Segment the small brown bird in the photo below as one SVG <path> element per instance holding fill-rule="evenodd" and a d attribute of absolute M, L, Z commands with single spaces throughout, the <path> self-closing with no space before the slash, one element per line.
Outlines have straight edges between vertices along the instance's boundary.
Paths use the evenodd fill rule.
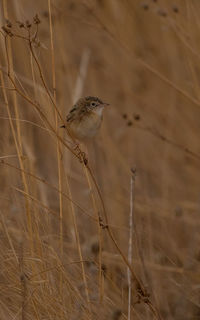
<path fill-rule="evenodd" d="M 88 96 L 84 98 L 80 98 L 67 115 L 66 120 L 67 124 L 62 126 L 68 128 L 70 134 L 75 138 L 81 141 L 94 137 L 98 131 L 101 125 L 102 121 L 102 113 L 105 106 L 110 105 L 104 102 L 96 97 Z"/>

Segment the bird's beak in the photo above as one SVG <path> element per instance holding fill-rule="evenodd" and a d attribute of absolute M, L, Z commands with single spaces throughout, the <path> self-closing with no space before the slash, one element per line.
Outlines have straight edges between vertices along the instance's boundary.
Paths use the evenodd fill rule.
<path fill-rule="evenodd" d="M 110 104 L 105 102 L 101 104 L 104 106 L 109 106 Z"/>

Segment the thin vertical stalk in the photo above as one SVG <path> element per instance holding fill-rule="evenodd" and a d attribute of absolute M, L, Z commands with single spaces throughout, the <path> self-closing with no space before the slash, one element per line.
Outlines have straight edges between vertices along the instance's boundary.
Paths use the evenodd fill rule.
<path fill-rule="evenodd" d="M 26 319 L 27 307 L 27 283 L 25 274 L 24 269 L 24 252 L 23 239 L 20 244 L 19 253 L 19 259 L 20 273 L 21 291 L 22 304 L 21 307 L 21 319 L 24 320 Z"/>
<path fill-rule="evenodd" d="M 63 206 L 62 185 L 62 177 L 61 150 L 62 146 L 58 139 L 57 138 L 56 143 L 57 158 L 58 174 L 58 187 L 61 191 L 59 194 L 59 203 L 60 229 L 60 256 L 62 262 L 63 254 Z M 49 22 L 50 35 L 51 53 L 51 65 L 52 77 L 53 97 L 56 104 L 56 85 L 55 64 L 55 58 L 54 47 L 53 32 L 52 15 L 51 4 L 51 0 L 48 0 Z M 61 269 L 60 271 L 60 293 L 61 299 L 63 302 L 63 275 Z M 58 113 L 54 110 L 55 122 L 56 132 L 58 129 Z"/>
<path fill-rule="evenodd" d="M 132 262 L 132 256 L 133 234 L 133 211 L 134 191 L 135 173 L 134 171 L 130 171 L 132 172 L 130 182 L 130 202 L 129 221 L 129 235 L 128 254 L 128 260 L 131 266 Z M 131 273 L 129 268 L 127 266 L 127 271 L 128 289 L 128 314 L 127 319 L 130 320 L 131 320 L 131 292 L 132 288 L 131 279 Z"/>
<path fill-rule="evenodd" d="M 99 285 L 99 301 L 102 302 L 103 298 L 103 292 L 102 273 L 102 232 L 101 227 L 99 221 L 99 215 L 96 202 L 93 191 L 92 186 L 88 172 L 88 171 L 84 165 L 84 170 L 87 181 L 89 187 L 92 200 L 92 202 L 95 214 L 96 215 L 98 228 L 99 250 L 98 256 L 99 260 L 99 281 L 98 279 Z"/>

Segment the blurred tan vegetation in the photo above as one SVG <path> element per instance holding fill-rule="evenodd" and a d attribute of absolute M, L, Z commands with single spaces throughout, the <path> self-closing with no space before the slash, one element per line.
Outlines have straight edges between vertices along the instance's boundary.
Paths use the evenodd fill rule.
<path fill-rule="evenodd" d="M 0 235 L 0 319 L 75 319 L 200 319 L 199 263 L 200 259 L 199 219 L 200 197 L 200 93 L 199 89 L 200 81 L 199 1 L 135 0 L 67 0 L 25 1 L 3 0 L 0 4 L 1 33 L 0 38 L 0 124 L 1 128 L 0 151 Z M 89 164 L 100 190 L 108 217 L 108 228 L 105 223 L 101 198 L 87 166 L 80 162 L 65 145 L 73 148 L 66 133 L 59 127 L 78 95 L 98 96 L 111 104 L 105 111 L 103 124 L 99 135 L 89 144 L 86 152 Z M 122 258 L 128 256 L 129 240 L 129 229 L 131 168 L 137 168 L 133 186 L 133 256 L 131 262 L 132 270 L 148 295 L 140 294 L 132 273 L 131 306 L 128 302 L 127 262 Z M 30 32 L 33 37 L 38 25 L 38 33 L 31 52 L 29 43 L 24 37 Z M 112 230 L 117 247 L 108 231 Z M 39 25 L 33 19 L 37 15 L 40 21 Z M 132 316 L 128 317 L 128 305 Z"/>

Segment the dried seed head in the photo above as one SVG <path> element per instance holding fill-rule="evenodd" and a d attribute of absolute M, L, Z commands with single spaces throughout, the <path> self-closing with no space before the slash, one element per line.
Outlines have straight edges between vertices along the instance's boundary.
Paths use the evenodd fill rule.
<path fill-rule="evenodd" d="M 40 24 L 41 22 L 41 21 L 38 16 L 38 14 L 36 14 L 33 18 L 34 25 L 35 24 Z"/>
<path fill-rule="evenodd" d="M 158 9 L 157 13 L 159 13 L 157 14 L 163 17 L 166 17 L 167 15 L 167 11 L 163 9 Z"/>
<path fill-rule="evenodd" d="M 133 123 L 130 119 L 127 123 L 128 126 L 132 126 L 133 124 Z"/>
<path fill-rule="evenodd" d="M 137 171 L 135 166 L 132 166 L 134 167 L 130 167 L 132 168 L 130 169 L 132 174 L 135 176 L 136 175 L 136 171 Z"/>
<path fill-rule="evenodd" d="M 134 119 L 135 121 L 139 121 L 141 119 L 139 114 L 134 114 Z"/>
<path fill-rule="evenodd" d="M 101 267 L 102 271 L 102 273 L 105 277 L 107 270 L 107 268 L 105 264 L 103 263 Z"/>
<path fill-rule="evenodd" d="M 99 243 L 98 242 L 94 242 L 91 247 L 91 250 L 94 255 L 97 255 L 99 252 Z"/>
<path fill-rule="evenodd" d="M 178 13 L 179 12 L 179 8 L 175 5 L 174 4 L 172 8 L 173 12 Z"/>
<path fill-rule="evenodd" d="M 13 33 L 9 30 L 11 29 L 6 28 L 8 27 L 2 26 L 2 30 L 8 35 L 11 37 L 13 36 Z"/>
<path fill-rule="evenodd" d="M 41 47 L 41 44 L 39 40 L 34 38 L 32 40 L 34 45 L 36 48 Z"/>
<path fill-rule="evenodd" d="M 115 320 L 119 320 L 122 314 L 122 311 L 119 309 L 118 309 L 113 312 L 113 316 L 112 319 Z"/>
<path fill-rule="evenodd" d="M 142 5 L 141 3 L 141 6 L 144 10 L 148 10 L 149 9 L 149 5 L 147 3 L 143 3 Z"/>
<path fill-rule="evenodd" d="M 20 28 L 24 28 L 25 27 L 23 22 L 19 21 L 16 21 L 16 22 L 19 26 Z"/>
<path fill-rule="evenodd" d="M 28 19 L 27 21 L 26 19 L 26 26 L 27 28 L 31 28 L 31 24 Z"/>
<path fill-rule="evenodd" d="M 6 26 L 9 28 L 13 27 L 12 26 L 11 22 L 7 19 L 6 20 Z"/>
<path fill-rule="evenodd" d="M 8 29 L 4 26 L 2 26 L 2 30 L 6 33 L 8 32 Z"/>
<path fill-rule="evenodd" d="M 25 278 L 24 274 L 21 274 L 20 276 L 20 280 L 23 281 L 25 280 Z"/>
<path fill-rule="evenodd" d="M 183 215 L 183 211 L 182 207 L 178 206 L 175 208 L 175 213 L 176 217 L 181 217 Z"/>
<path fill-rule="evenodd" d="M 42 16 L 46 18 L 50 17 L 49 16 L 49 15 L 48 11 L 44 11 L 43 13 L 42 11 Z"/>

